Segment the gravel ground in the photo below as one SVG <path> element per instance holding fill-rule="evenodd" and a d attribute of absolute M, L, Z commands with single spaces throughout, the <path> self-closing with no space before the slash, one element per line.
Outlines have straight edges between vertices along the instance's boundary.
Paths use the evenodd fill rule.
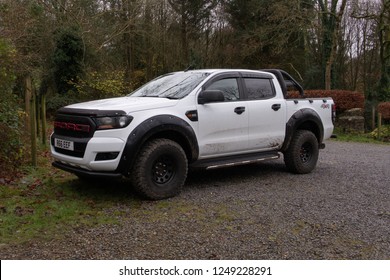
<path fill-rule="evenodd" d="M 191 171 L 184 191 L 177 197 L 163 201 L 154 202 L 137 200 L 108 209 L 107 213 L 118 216 L 121 223 L 114 225 L 104 225 L 93 228 L 82 228 L 70 229 L 63 237 L 45 241 L 39 240 L 16 246 L 2 245 L 0 249 L 0 259 L 390 259 L 390 146 L 328 141 L 326 149 L 321 151 L 318 165 L 312 174 L 304 175 L 294 175 L 287 172 L 282 160 L 258 164 L 211 171 Z"/>

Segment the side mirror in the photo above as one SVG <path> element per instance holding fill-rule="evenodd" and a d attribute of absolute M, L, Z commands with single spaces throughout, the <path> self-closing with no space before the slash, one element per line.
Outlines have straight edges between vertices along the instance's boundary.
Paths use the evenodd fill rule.
<path fill-rule="evenodd" d="M 198 103 L 202 105 L 208 103 L 218 102 L 222 102 L 225 100 L 223 92 L 220 90 L 205 90 L 200 93 L 198 97 Z"/>

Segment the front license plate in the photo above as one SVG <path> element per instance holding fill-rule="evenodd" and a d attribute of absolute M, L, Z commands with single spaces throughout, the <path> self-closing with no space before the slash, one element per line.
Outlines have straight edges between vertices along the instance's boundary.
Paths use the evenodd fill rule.
<path fill-rule="evenodd" d="M 75 142 L 66 140 L 55 138 L 54 145 L 54 146 L 58 148 L 67 150 L 72 151 L 74 151 L 74 143 Z"/>

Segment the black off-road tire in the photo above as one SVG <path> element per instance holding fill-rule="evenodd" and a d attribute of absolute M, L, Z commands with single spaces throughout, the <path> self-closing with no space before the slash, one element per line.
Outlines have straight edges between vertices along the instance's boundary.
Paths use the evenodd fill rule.
<path fill-rule="evenodd" d="M 146 144 L 141 150 L 132 171 L 132 181 L 136 191 L 146 198 L 153 200 L 158 200 L 172 197 L 180 193 L 186 179 L 188 170 L 188 166 L 186 154 L 180 145 L 173 141 L 168 139 L 155 139 Z"/>
<path fill-rule="evenodd" d="M 298 130 L 293 137 L 289 147 L 284 154 L 284 161 L 289 171 L 299 174 L 306 174 L 311 172 L 316 166 L 318 160 L 319 150 L 319 146 L 318 141 L 316 137 L 311 131 L 303 130 Z"/>

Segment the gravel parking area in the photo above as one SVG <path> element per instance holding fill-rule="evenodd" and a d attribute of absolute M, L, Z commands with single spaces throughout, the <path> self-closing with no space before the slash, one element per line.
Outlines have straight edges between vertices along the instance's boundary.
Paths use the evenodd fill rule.
<path fill-rule="evenodd" d="M 178 197 L 158 202 L 134 200 L 106 210 L 110 215 L 118 215 L 120 223 L 113 225 L 104 225 L 93 228 L 71 228 L 62 238 L 45 241 L 32 241 L 26 244 L 13 246 L 3 245 L 0 249 L 0 259 L 390 259 L 390 146 L 329 141 L 325 150 L 321 151 L 318 165 L 312 174 L 304 175 L 294 175 L 287 172 L 282 159 L 278 161 L 211 171 L 196 171 L 190 173 L 185 189 Z"/>

